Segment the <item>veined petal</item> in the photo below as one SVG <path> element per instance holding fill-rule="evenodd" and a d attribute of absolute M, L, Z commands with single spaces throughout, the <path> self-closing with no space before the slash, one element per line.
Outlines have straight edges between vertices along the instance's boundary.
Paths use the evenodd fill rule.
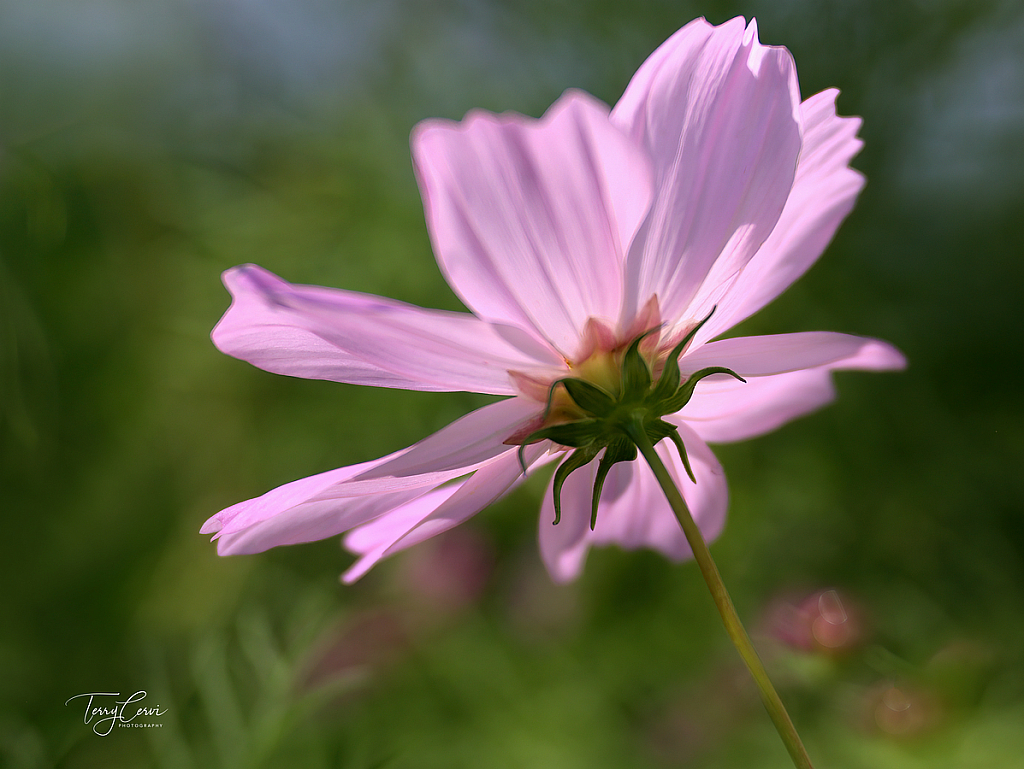
<path fill-rule="evenodd" d="M 477 469 L 467 480 L 443 487 L 350 532 L 344 539 L 345 547 L 361 556 L 343 576 L 345 583 L 351 583 L 360 578 L 381 559 L 433 537 L 463 522 L 500 498 L 524 478 L 516 449 L 512 449 Z M 524 460 L 529 466 L 547 450 L 548 444 L 544 442 L 526 447 Z"/>
<path fill-rule="evenodd" d="M 240 503 L 219 513 L 227 521 L 217 534 L 219 555 L 253 554 L 274 547 L 324 539 L 376 518 L 421 496 L 433 487 L 429 485 L 389 492 L 366 493 L 359 496 L 325 498 L 314 492 L 306 497 L 303 486 L 316 487 L 327 481 L 327 490 L 341 486 L 345 480 L 330 480 L 333 473 L 342 479 L 351 468 L 341 469 L 288 484 L 259 498 Z M 443 480 L 430 479 L 435 486 Z M 208 521 L 205 532 L 211 528 Z"/>
<path fill-rule="evenodd" d="M 683 411 L 667 419 L 675 424 L 686 423 L 705 440 L 711 442 L 728 442 L 748 439 L 771 431 L 791 420 L 815 410 L 835 399 L 835 391 L 831 378 L 831 371 L 847 369 L 890 370 L 905 367 L 905 359 L 893 346 L 877 340 L 834 334 L 825 334 L 834 337 L 846 337 L 830 350 L 819 349 L 822 357 L 839 356 L 821 365 L 770 375 L 749 375 L 746 383 L 727 377 L 711 377 L 701 382 Z M 778 355 L 777 364 L 795 363 L 812 359 L 817 353 L 809 347 Z M 735 365 L 747 366 L 748 372 L 763 367 L 762 361 L 732 359 Z M 720 344 L 712 343 L 696 353 L 694 358 L 705 349 Z M 765 340 L 773 337 L 755 337 L 751 340 Z M 848 354 L 842 355 L 844 346 Z"/>
<path fill-rule="evenodd" d="M 807 99 L 801 106 L 803 129 L 803 145 L 792 190 L 782 213 L 772 233 L 721 298 L 698 295 L 690 309 L 691 316 L 702 317 L 717 303 L 716 312 L 695 338 L 695 346 L 722 333 L 765 306 L 787 288 L 815 262 L 832 238 L 839 225 L 850 211 L 865 182 L 864 176 L 847 165 L 863 144 L 857 135 L 861 119 L 837 117 L 835 109 L 836 89 L 829 89 Z"/>
<path fill-rule="evenodd" d="M 771 431 L 791 420 L 822 407 L 834 399 L 835 393 L 829 367 L 821 367 L 762 377 L 752 377 L 745 383 L 729 378 L 704 380 L 696 389 L 693 396 L 682 412 L 665 418 L 675 424 L 686 423 L 704 440 L 712 443 L 745 440 Z"/>
<path fill-rule="evenodd" d="M 295 323 L 287 311 L 275 304 L 259 286 L 263 271 L 257 267 L 241 267 L 224 272 L 223 280 L 233 297 L 233 302 L 212 333 L 213 342 L 221 351 L 273 373 L 312 379 L 319 379 L 372 386 L 439 391 L 445 388 L 398 375 L 354 356 Z"/>
<path fill-rule="evenodd" d="M 446 502 L 473 478 L 449 484 L 433 490 L 418 498 L 348 532 L 343 540 L 345 548 L 361 557 L 342 576 L 343 582 L 350 584 L 360 578 L 373 566 L 381 560 L 390 546 Z"/>
<path fill-rule="evenodd" d="M 680 361 L 680 370 L 690 373 L 709 366 L 723 366 L 746 378 L 770 375 L 825 366 L 832 368 L 854 368 L 866 370 L 895 370 L 905 367 L 905 358 L 896 348 L 880 340 L 832 332 L 801 332 L 796 333 L 733 338 L 711 342 L 684 356 Z M 724 379 L 724 375 L 715 375 L 706 382 Z M 697 389 L 704 387 L 703 381 Z"/>
<path fill-rule="evenodd" d="M 493 458 L 507 451 L 509 447 L 504 441 L 527 423 L 539 416 L 542 409 L 536 402 L 523 398 L 510 398 L 487 405 L 464 416 L 385 462 L 377 464 L 353 478 L 353 482 L 390 477 L 406 477 L 419 474 L 444 472 L 455 469 L 470 467 Z"/>
<path fill-rule="evenodd" d="M 207 520 L 200 529 L 200 533 L 207 534 L 235 531 L 275 515 L 279 512 L 313 499 L 320 493 L 382 463 L 389 461 L 402 453 L 401 451 L 376 460 L 340 468 L 291 482 L 271 490 L 260 497 L 237 503 L 217 513 Z"/>
<path fill-rule="evenodd" d="M 515 344 L 519 331 L 497 328 L 468 314 L 423 309 L 396 301 L 349 291 L 291 284 L 259 267 L 247 264 L 224 272 L 224 282 L 233 295 L 232 305 L 211 334 L 219 350 L 276 373 L 352 383 L 420 390 L 461 390 L 493 394 L 515 394 L 506 371 L 558 363 L 555 356 L 539 361 L 535 356 L 538 345 L 527 351 Z"/>
<path fill-rule="evenodd" d="M 516 453 L 502 441 L 525 420 L 536 414 L 537 405 L 520 399 L 508 399 L 476 410 L 411 447 L 374 461 L 331 471 L 284 485 L 260 497 L 237 504 L 213 516 L 200 530 L 204 533 L 218 532 L 220 554 L 252 553 L 275 546 L 315 540 L 335 535 L 409 503 L 430 489 L 469 473 L 502 454 Z"/>
<path fill-rule="evenodd" d="M 757 41 L 756 23 L 737 18 L 717 28 L 698 18 L 663 44 L 640 68 L 612 113 L 612 120 L 649 151 L 654 167 L 656 193 L 649 213 L 629 250 L 626 265 L 626 318 L 652 295 L 657 295 L 665 318 L 682 318 L 696 294 L 728 286 L 774 229 L 792 187 L 801 146 L 800 101 L 794 64 L 787 49 L 763 46 Z"/>
<path fill-rule="evenodd" d="M 591 497 L 597 461 L 569 476 L 562 490 L 562 516 L 559 525 L 552 526 L 553 507 L 550 491 L 545 495 L 540 517 L 539 532 L 541 555 L 555 582 L 566 582 L 576 578 L 581 571 L 590 546 L 615 544 L 627 549 L 647 548 L 656 549 L 675 561 L 693 556 L 679 523 L 653 473 L 642 457 L 634 461 L 615 465 L 608 474 L 602 494 L 595 530 L 590 531 Z M 655 448 L 672 475 L 706 541 L 711 541 L 720 534 L 724 526 L 728 501 L 727 483 L 720 464 L 705 442 L 684 423 L 679 427 L 697 483 L 690 481 L 674 447 L 665 439 Z"/>
<path fill-rule="evenodd" d="M 588 318 L 603 318 L 612 323 L 618 318 L 622 293 L 622 262 L 630 240 L 646 213 L 651 194 L 651 173 L 645 154 L 609 121 L 608 108 L 585 93 L 570 90 L 539 121 L 513 114 L 470 113 L 462 123 L 439 120 L 424 121 L 413 131 L 412 150 L 436 257 L 451 285 L 470 308 L 482 318 L 532 329 L 566 357 L 575 354 Z"/>

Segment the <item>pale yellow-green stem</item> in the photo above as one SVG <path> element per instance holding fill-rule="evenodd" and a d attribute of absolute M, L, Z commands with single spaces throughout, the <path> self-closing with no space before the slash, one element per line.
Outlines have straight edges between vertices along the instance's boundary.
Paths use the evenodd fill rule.
<path fill-rule="evenodd" d="M 679 521 L 729 636 L 754 679 L 763 702 L 797 769 L 813 769 L 811 762 L 791 720 L 738 616 L 732 601 L 710 552 L 679 490 L 642 426 L 638 424 L 635 429 L 628 429 L 631 438 L 652 469 Z"/>

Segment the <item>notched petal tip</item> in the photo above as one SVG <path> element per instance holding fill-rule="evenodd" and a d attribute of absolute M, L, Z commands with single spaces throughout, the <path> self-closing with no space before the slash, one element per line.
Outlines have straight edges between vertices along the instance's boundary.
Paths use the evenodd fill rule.
<path fill-rule="evenodd" d="M 749 70 L 756 76 L 760 74 L 761 68 L 767 56 L 779 56 L 778 63 L 785 67 L 792 69 L 795 79 L 795 63 L 790 52 L 785 46 L 769 45 L 763 43 L 759 40 L 757 19 L 753 17 L 743 30 L 742 47 L 749 50 L 746 62 Z M 735 19 L 742 21 L 742 16 Z"/>
<path fill-rule="evenodd" d="M 214 515 L 205 522 L 200 529 L 200 534 L 216 534 L 220 532 L 223 526 L 223 524 L 218 515 Z"/>
<path fill-rule="evenodd" d="M 429 118 L 421 121 L 413 127 L 410 137 L 413 153 L 414 162 L 421 151 L 431 149 L 430 145 L 433 141 L 442 139 L 442 134 L 451 133 L 467 134 L 479 129 L 483 125 L 502 127 L 511 125 L 544 126 L 556 120 L 562 113 L 572 109 L 583 109 L 595 111 L 607 116 L 612 109 L 607 104 L 586 92 L 575 88 L 570 88 L 563 92 L 562 96 L 551 105 L 539 119 L 511 110 L 496 113 L 484 109 L 476 108 L 467 111 L 461 121 L 442 118 Z"/>
<path fill-rule="evenodd" d="M 290 286 L 287 282 L 272 272 L 258 265 L 251 263 L 246 263 L 229 268 L 222 273 L 222 282 L 235 299 L 244 294 L 254 292 L 267 297 L 274 297 L 280 288 Z"/>

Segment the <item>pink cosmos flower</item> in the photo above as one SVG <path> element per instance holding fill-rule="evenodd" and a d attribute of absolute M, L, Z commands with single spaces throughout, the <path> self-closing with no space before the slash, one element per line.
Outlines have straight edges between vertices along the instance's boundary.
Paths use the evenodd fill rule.
<path fill-rule="evenodd" d="M 728 502 L 724 472 L 707 444 L 755 437 L 833 400 L 830 372 L 840 369 L 888 370 L 904 366 L 903 355 L 885 342 L 837 333 L 817 332 L 713 340 L 778 296 L 818 258 L 863 186 L 863 177 L 847 165 L 859 149 L 858 119 L 837 117 L 832 89 L 801 102 L 793 59 L 785 48 L 760 45 L 755 24 L 738 17 L 716 28 L 700 18 L 678 31 L 643 63 L 613 110 L 583 92 L 569 91 L 540 119 L 473 111 L 461 122 L 426 120 L 412 132 L 412 152 L 434 250 L 446 279 L 473 314 L 434 311 L 355 292 L 290 284 L 255 265 L 236 267 L 223 275 L 233 303 L 212 334 L 218 349 L 274 373 L 367 385 L 434 391 L 467 391 L 511 397 L 476 410 L 413 446 L 373 461 L 298 480 L 215 514 L 201 530 L 216 535 L 220 555 L 251 553 L 346 533 L 344 544 L 360 556 L 343 578 L 353 582 L 381 559 L 457 525 L 504 495 L 523 478 L 517 446 L 540 427 L 571 417 L 571 404 L 551 389 L 569 375 L 615 391 L 626 346 L 648 331 L 640 349 L 656 374 L 671 349 L 713 311 L 678 359 L 683 377 L 709 366 L 728 367 L 746 379 L 746 383 L 718 374 L 701 382 L 686 407 L 664 419 L 676 427 L 691 461 L 694 483 L 668 440 L 657 445 L 706 540 L 721 532 Z M 564 582 L 578 575 L 590 545 L 655 548 L 676 561 L 691 556 L 689 546 L 649 467 L 641 459 L 614 465 L 605 482 L 593 531 L 590 510 L 597 462 L 573 472 L 563 486 L 560 524 L 553 526 L 552 494 L 545 495 L 540 518 L 540 550 L 553 579 Z M 565 456 L 566 448 L 544 439 L 524 446 L 523 461 L 529 470 Z"/>

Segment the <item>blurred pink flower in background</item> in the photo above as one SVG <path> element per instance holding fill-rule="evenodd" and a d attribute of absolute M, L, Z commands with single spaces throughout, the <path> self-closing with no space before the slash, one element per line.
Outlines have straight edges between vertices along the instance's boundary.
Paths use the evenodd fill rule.
<path fill-rule="evenodd" d="M 770 634 L 787 645 L 805 652 L 815 651 L 833 655 L 845 654 L 856 648 L 863 642 L 868 631 L 863 609 L 848 596 L 834 589 L 814 591 L 804 599 L 795 601 L 780 599 L 769 607 L 767 620 Z"/>
<path fill-rule="evenodd" d="M 429 623 L 439 622 L 473 604 L 482 596 L 492 575 L 494 563 L 493 546 L 480 532 L 470 527 L 463 527 L 435 537 L 404 560 L 397 576 L 397 587 L 402 597 L 409 598 L 411 612 L 419 608 L 422 622 Z"/>
<path fill-rule="evenodd" d="M 895 738 L 915 738 L 934 729 L 943 721 L 945 715 L 942 705 L 934 693 L 927 688 L 908 682 L 881 681 L 866 691 L 862 704 L 862 725 L 866 732 L 878 731 Z"/>
<path fill-rule="evenodd" d="M 441 271 L 473 315 L 423 309 L 380 297 L 327 288 L 293 285 L 252 264 L 231 269 L 223 277 L 234 301 L 212 334 L 218 349 L 274 373 L 360 384 L 431 391 L 467 391 L 512 397 L 476 410 L 413 446 L 376 460 L 296 481 L 213 515 L 201 531 L 216 534 L 219 554 L 241 554 L 348 533 L 344 544 L 359 556 L 344 578 L 355 581 L 382 558 L 454 527 L 498 499 L 523 478 L 516 445 L 542 424 L 552 383 L 569 375 L 608 387 L 630 342 L 653 328 L 644 353 L 656 369 L 677 342 L 714 309 L 678 361 L 683 377 L 709 365 L 729 367 L 747 380 L 746 384 L 718 375 L 703 381 L 683 411 L 665 418 L 680 430 L 697 482 L 689 481 L 676 452 L 657 446 L 706 539 L 717 537 L 723 527 L 727 504 L 725 474 L 706 442 L 736 441 L 763 434 L 832 400 L 831 370 L 902 368 L 902 354 L 882 341 L 823 331 L 711 341 L 776 298 L 816 260 L 853 204 L 864 179 L 847 165 L 860 147 L 858 119 L 837 117 L 833 89 L 801 102 L 793 59 L 785 48 L 760 45 L 755 24 L 736 18 L 716 28 L 700 18 L 677 32 L 643 63 L 613 110 L 583 92 L 569 91 L 540 119 L 472 111 L 461 123 L 429 119 L 414 129 L 411 146 L 429 231 Z M 552 495 L 546 494 L 541 510 L 540 549 L 549 572 L 557 582 L 576 577 L 592 544 L 655 548 L 676 561 L 690 556 L 689 546 L 649 467 L 637 460 L 614 465 L 605 483 L 595 530 L 589 527 L 595 463 L 576 471 L 564 484 L 561 522 L 554 527 Z M 563 456 L 564 447 L 543 440 L 525 447 L 524 459 L 530 470 Z"/>

